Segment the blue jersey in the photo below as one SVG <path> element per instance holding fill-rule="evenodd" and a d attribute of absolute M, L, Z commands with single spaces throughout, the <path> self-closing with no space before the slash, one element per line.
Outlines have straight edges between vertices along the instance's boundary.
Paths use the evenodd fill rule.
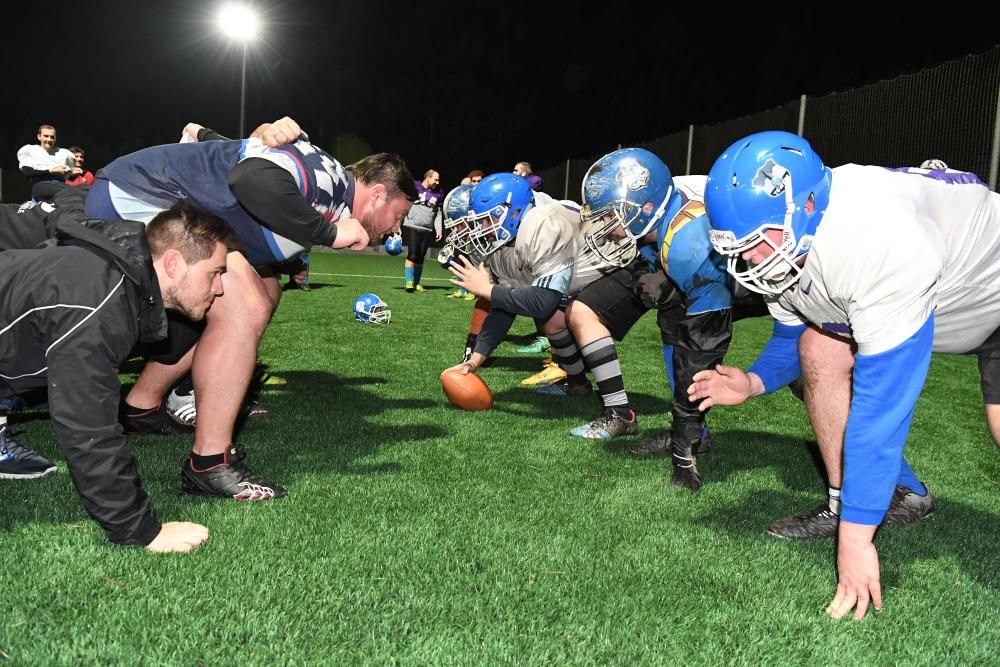
<path fill-rule="evenodd" d="M 267 221 L 257 221 L 241 206 L 229 188 L 228 177 L 233 167 L 248 158 L 261 158 L 272 162 L 291 174 L 303 198 L 326 220 L 333 222 L 350 213 L 349 208 L 354 186 L 353 178 L 333 157 L 304 140 L 272 149 L 255 139 L 238 141 L 215 141 L 155 146 L 118 158 L 103 169 L 103 175 L 112 184 L 129 195 L 156 207 L 167 208 L 183 198 L 226 220 L 233 228 L 251 265 L 264 265 L 283 262 L 304 252 L 310 244 L 309 238 L 293 239 L 285 238 L 267 227 Z"/>
<path fill-rule="evenodd" d="M 655 248 L 647 246 L 639 250 L 652 266 L 662 270 L 677 286 L 685 296 L 688 315 L 726 309 L 732 307 L 732 287 L 724 258 L 713 251 L 709 236 L 710 227 L 703 202 L 696 199 L 689 199 L 683 203 L 667 224 L 660 227 Z"/>

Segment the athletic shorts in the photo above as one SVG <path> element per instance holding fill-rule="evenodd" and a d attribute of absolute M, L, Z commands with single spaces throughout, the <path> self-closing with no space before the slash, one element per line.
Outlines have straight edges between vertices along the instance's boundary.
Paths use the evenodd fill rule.
<path fill-rule="evenodd" d="M 407 260 L 415 264 L 423 264 L 424 259 L 429 248 L 435 237 L 434 231 L 407 226 L 403 226 L 401 230 L 403 242 L 408 251 Z"/>
<path fill-rule="evenodd" d="M 617 270 L 587 285 L 578 292 L 574 298 L 588 306 L 594 312 L 616 340 L 622 340 L 638 320 L 649 310 L 667 310 L 683 304 L 683 297 L 672 281 L 660 271 L 650 271 L 645 260 L 638 260 L 625 267 Z"/>
<path fill-rule="evenodd" d="M 978 357 L 978 362 L 981 379 L 981 386 L 984 403 L 992 405 L 1000 404 L 1000 329 L 998 329 L 978 348 L 974 351 Z"/>
<path fill-rule="evenodd" d="M 175 311 L 167 310 L 168 328 L 168 337 L 164 340 L 151 343 L 139 343 L 133 351 L 133 356 L 142 356 L 165 365 L 172 365 L 176 363 L 196 344 L 203 332 L 206 324 L 205 319 L 197 322 L 191 320 Z"/>

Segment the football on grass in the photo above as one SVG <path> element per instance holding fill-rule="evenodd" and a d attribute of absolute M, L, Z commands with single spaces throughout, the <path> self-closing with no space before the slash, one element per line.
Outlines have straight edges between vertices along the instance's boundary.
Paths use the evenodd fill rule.
<path fill-rule="evenodd" d="M 463 374 L 460 370 L 450 369 L 442 373 L 441 380 L 444 391 L 452 405 L 465 410 L 487 410 L 493 407 L 493 396 L 491 391 L 484 381 L 475 373 Z"/>

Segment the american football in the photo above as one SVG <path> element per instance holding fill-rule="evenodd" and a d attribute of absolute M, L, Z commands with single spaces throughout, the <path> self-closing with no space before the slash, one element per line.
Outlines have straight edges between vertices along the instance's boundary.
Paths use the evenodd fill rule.
<path fill-rule="evenodd" d="M 450 369 L 443 372 L 441 376 L 441 382 L 445 393 L 452 405 L 461 409 L 474 411 L 491 409 L 493 405 L 493 394 L 484 381 L 474 373 L 464 374 L 458 370 Z"/>

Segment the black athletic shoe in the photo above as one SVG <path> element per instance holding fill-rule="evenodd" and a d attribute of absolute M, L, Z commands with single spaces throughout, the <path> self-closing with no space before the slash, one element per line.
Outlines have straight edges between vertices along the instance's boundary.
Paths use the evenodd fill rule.
<path fill-rule="evenodd" d="M 257 501 L 285 497 L 287 494 L 286 490 L 252 472 L 243 462 L 244 453 L 242 446 L 237 444 L 229 448 L 225 453 L 225 462 L 200 471 L 195 469 L 190 456 L 185 459 L 181 472 L 182 489 L 189 494 L 229 497 L 238 500 L 250 500 Z"/>
<path fill-rule="evenodd" d="M 33 479 L 55 473 L 57 469 L 52 462 L 35 452 L 17 442 L 6 424 L 1 424 L 0 429 L 0 479 Z"/>
<path fill-rule="evenodd" d="M 670 448 L 672 459 L 672 469 L 671 484 L 676 488 L 686 489 L 692 492 L 698 492 L 702 485 L 702 480 L 698 469 L 697 462 L 699 439 L 677 439 L 671 436 L 670 441 Z"/>
<path fill-rule="evenodd" d="M 928 488 L 925 496 L 920 496 L 915 491 L 897 484 L 883 523 L 900 524 L 910 524 L 928 516 L 934 511 L 934 499 Z"/>
<path fill-rule="evenodd" d="M 178 422 L 169 415 L 167 411 L 165 401 L 161 401 L 156 408 L 144 409 L 136 408 L 122 401 L 119 408 L 119 421 L 128 435 L 143 434 L 174 435 L 191 434 L 194 430 L 193 426 L 186 425 Z"/>
<path fill-rule="evenodd" d="M 831 538 L 837 535 L 839 524 L 839 516 L 830 509 L 828 502 L 823 502 L 812 510 L 802 514 L 777 520 L 768 527 L 768 533 L 779 538 L 794 539 L 812 539 Z"/>

